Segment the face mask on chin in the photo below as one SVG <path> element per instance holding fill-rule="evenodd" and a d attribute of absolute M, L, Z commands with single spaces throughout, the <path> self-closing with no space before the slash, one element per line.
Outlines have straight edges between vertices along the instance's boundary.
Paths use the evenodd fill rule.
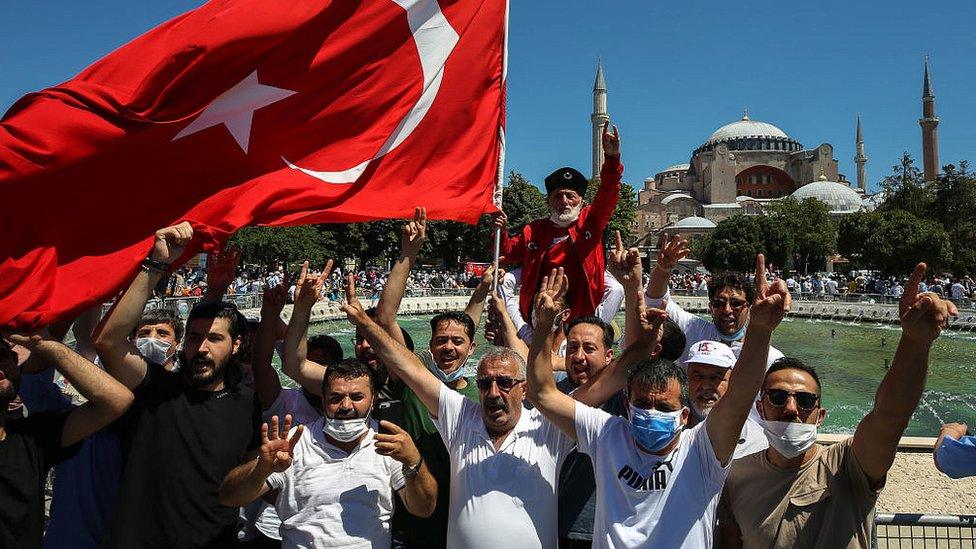
<path fill-rule="evenodd" d="M 143 357 L 150 363 L 161 365 L 165 364 L 170 358 L 169 352 L 171 347 L 170 343 L 159 339 L 148 337 L 135 339 L 135 345 Z"/>
<path fill-rule="evenodd" d="M 630 415 L 631 431 L 635 439 L 642 447 L 651 452 L 656 452 L 667 446 L 675 437 L 682 428 L 681 421 L 683 409 L 672 412 L 663 412 L 656 410 L 648 410 L 629 405 Z"/>
<path fill-rule="evenodd" d="M 326 415 L 324 418 L 323 429 L 323 433 L 340 442 L 350 442 L 362 436 L 369 428 L 369 413 L 362 418 L 342 419 L 331 418 Z"/>
<path fill-rule="evenodd" d="M 816 424 L 763 420 L 763 430 L 770 444 L 775 450 L 788 459 L 796 457 L 804 453 L 816 442 L 817 428 Z"/>
<path fill-rule="evenodd" d="M 456 381 L 462 377 L 466 363 L 465 363 L 450 373 L 446 373 L 434 364 L 428 369 L 443 383 L 448 384 Z"/>

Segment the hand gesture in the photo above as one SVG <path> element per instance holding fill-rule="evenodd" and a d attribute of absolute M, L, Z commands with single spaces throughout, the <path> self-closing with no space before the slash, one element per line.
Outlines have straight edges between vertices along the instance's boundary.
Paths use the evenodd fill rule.
<path fill-rule="evenodd" d="M 263 290 L 261 314 L 262 318 L 268 315 L 276 317 L 280 316 L 284 306 L 287 302 L 290 285 L 290 274 L 285 271 L 283 282 L 272 288 L 267 287 Z M 296 293 L 298 292 L 296 287 Z"/>
<path fill-rule="evenodd" d="M 333 268 L 333 260 L 329 259 L 325 265 L 322 272 L 318 275 L 310 274 L 308 268 L 309 262 L 304 260 L 296 285 L 294 300 L 295 306 L 311 307 L 315 303 L 321 299 L 324 286 Z"/>
<path fill-rule="evenodd" d="M 540 289 L 536 295 L 534 306 L 534 328 L 538 330 L 542 329 L 551 330 L 556 318 L 563 309 L 562 299 L 568 290 L 568 279 L 565 275 L 562 267 L 551 271 L 550 275 L 544 277 Z"/>
<path fill-rule="evenodd" d="M 358 326 L 364 324 L 369 318 L 365 311 L 356 294 L 355 276 L 351 273 L 346 275 L 346 292 L 345 299 L 340 306 L 340 309 L 347 314 L 347 319 L 353 324 Z"/>
<path fill-rule="evenodd" d="M 639 287 L 642 283 L 642 271 L 639 252 L 637 248 L 624 249 L 621 236 L 619 229 L 616 233 L 616 246 L 610 253 L 608 260 L 608 267 L 612 275 L 625 287 Z"/>
<path fill-rule="evenodd" d="M 387 420 L 381 420 L 380 426 L 391 431 L 391 434 L 378 433 L 374 434 L 375 448 L 376 453 L 385 456 L 389 456 L 407 466 L 415 466 L 420 460 L 420 454 L 409 434 L 399 426 Z"/>
<path fill-rule="evenodd" d="M 207 252 L 207 280 L 208 288 L 226 288 L 230 286 L 233 281 L 240 261 L 241 253 L 240 247 L 232 244 L 226 247 L 222 252 L 216 251 Z"/>
<path fill-rule="evenodd" d="M 401 252 L 404 256 L 413 257 L 417 257 L 426 239 L 426 208 L 416 206 L 414 220 L 404 225 L 401 236 Z"/>
<path fill-rule="evenodd" d="M 267 474 L 284 471 L 292 464 L 293 451 L 304 429 L 304 425 L 298 425 L 293 435 L 289 439 L 288 434 L 291 429 L 292 415 L 286 415 L 284 419 L 284 425 L 279 431 L 279 420 L 277 415 L 271 417 L 271 427 L 266 422 L 262 426 L 262 444 L 259 451 L 258 467 Z"/>
<path fill-rule="evenodd" d="M 775 329 L 790 310 L 791 302 L 791 297 L 783 280 L 778 278 L 771 286 L 767 281 L 764 254 L 758 254 L 756 261 L 756 295 L 755 300 L 750 309 L 750 317 L 749 322 L 750 330 L 754 327 L 766 328 L 771 331 Z"/>
<path fill-rule="evenodd" d="M 497 229 L 501 229 L 503 232 L 507 230 L 507 215 L 504 211 L 500 210 L 491 214 L 493 228 Z"/>
<path fill-rule="evenodd" d="M 494 265 L 492 263 L 484 272 L 480 282 L 480 286 L 485 289 L 490 289 L 492 288 L 495 277 Z M 499 268 L 498 275 L 499 284 L 501 284 L 501 280 L 503 280 L 506 273 L 504 269 Z M 499 257 L 499 264 L 504 260 L 504 257 Z"/>
<path fill-rule="evenodd" d="M 156 261 L 171 264 L 182 255 L 188 243 L 192 240 L 193 234 L 193 228 L 188 222 L 184 221 L 176 225 L 164 228 L 155 232 L 155 240 L 151 254 L 151 258 Z"/>
<path fill-rule="evenodd" d="M 687 241 L 677 234 L 671 240 L 666 233 L 662 232 L 659 242 L 659 249 L 656 268 L 669 272 L 676 268 L 678 261 L 688 256 L 690 252 Z"/>
<path fill-rule="evenodd" d="M 925 263 L 919 263 L 915 268 L 907 284 L 899 304 L 899 308 L 903 337 L 926 344 L 929 344 L 939 336 L 942 330 L 948 327 L 950 317 L 958 316 L 958 311 L 955 305 L 950 301 L 939 298 L 936 294 L 929 292 L 918 294 L 919 284 L 924 277 L 927 267 Z"/>
<path fill-rule="evenodd" d="M 650 352 L 660 342 L 663 337 L 663 326 L 668 317 L 666 310 L 667 302 L 662 302 L 658 308 L 645 307 L 642 289 L 639 287 L 630 289 L 637 294 L 639 329 L 636 340 L 636 344 Z"/>
<path fill-rule="evenodd" d="M 613 125 L 613 134 L 610 133 L 610 123 L 608 119 L 604 124 L 602 138 L 603 148 L 605 155 L 619 157 L 620 155 L 620 138 L 619 131 L 616 125 Z"/>

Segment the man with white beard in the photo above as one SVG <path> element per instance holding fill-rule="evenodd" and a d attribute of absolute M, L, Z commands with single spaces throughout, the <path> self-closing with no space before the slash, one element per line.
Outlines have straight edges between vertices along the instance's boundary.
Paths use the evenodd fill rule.
<path fill-rule="evenodd" d="M 501 229 L 502 239 L 501 253 L 507 263 L 522 263 L 522 290 L 518 307 L 522 317 L 531 323 L 530 314 L 533 300 L 542 279 L 542 274 L 561 267 L 569 280 L 570 293 L 565 297 L 573 318 L 594 315 L 604 296 L 605 286 L 605 254 L 602 241 L 604 232 L 618 201 L 623 168 L 620 162 L 620 142 L 619 133 L 615 125 L 611 134 L 609 122 L 604 125 L 603 138 L 605 157 L 600 176 L 600 185 L 591 205 L 583 205 L 583 198 L 589 181 L 574 168 L 560 168 L 544 179 L 551 216 L 547 219 L 538 219 L 528 224 L 515 236 L 508 236 L 505 212 L 495 214 L 495 226 Z"/>

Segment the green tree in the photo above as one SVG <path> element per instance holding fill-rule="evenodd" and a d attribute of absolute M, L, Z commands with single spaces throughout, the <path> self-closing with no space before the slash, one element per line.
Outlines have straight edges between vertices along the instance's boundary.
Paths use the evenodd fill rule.
<path fill-rule="evenodd" d="M 509 175 L 508 183 L 504 190 L 502 207 L 508 218 L 508 223 L 510 230 L 514 231 L 537 219 L 549 217 L 549 208 L 545 196 L 537 187 L 532 184 L 520 173 L 512 170 Z"/>
<path fill-rule="evenodd" d="M 706 268 L 712 272 L 731 271 L 738 271 L 745 272 L 754 269 L 756 255 L 763 251 L 761 223 L 757 217 L 738 214 L 720 221 L 704 243 L 701 253 L 701 260 Z"/>
<path fill-rule="evenodd" d="M 918 261 L 925 261 L 933 271 L 949 265 L 952 260 L 952 251 L 946 231 L 940 224 L 934 221 L 919 218 L 904 210 L 853 213 L 842 219 L 839 228 L 840 252 L 855 261 L 859 266 L 878 270 L 887 275 L 903 275 L 911 271 Z"/>
<path fill-rule="evenodd" d="M 307 259 L 315 264 L 323 262 L 326 258 L 331 256 L 330 252 L 335 246 L 334 240 L 314 226 L 288 226 L 286 227 L 245 227 L 235 233 L 230 241 L 240 246 L 242 250 L 242 262 L 271 266 L 280 261 L 293 264 Z"/>
<path fill-rule="evenodd" d="M 884 178 L 881 183 L 884 200 L 877 210 L 886 211 L 901 210 L 906 211 L 919 218 L 927 218 L 931 207 L 933 198 L 931 191 L 924 185 L 922 172 L 916 167 L 910 154 L 906 151 L 903 155 L 900 163 L 892 166 L 892 173 Z"/>
<path fill-rule="evenodd" d="M 771 231 L 766 235 L 770 245 L 778 254 L 784 251 L 782 244 L 774 248 L 775 230 L 779 230 L 793 260 L 793 267 L 804 273 L 814 270 L 818 270 L 826 264 L 826 257 L 836 252 L 837 246 L 836 227 L 830 218 L 829 207 L 815 198 L 806 198 L 801 203 L 790 196 L 780 201 L 770 203 L 767 208 L 767 215 L 772 221 Z M 779 265 L 786 266 L 785 256 L 784 262 Z"/>
<path fill-rule="evenodd" d="M 932 187 L 931 218 L 942 224 L 946 231 L 953 249 L 953 259 L 950 269 L 957 274 L 968 274 L 976 272 L 976 178 L 968 169 L 968 162 L 962 160 L 957 168 L 953 163 L 946 165 L 938 180 Z"/>

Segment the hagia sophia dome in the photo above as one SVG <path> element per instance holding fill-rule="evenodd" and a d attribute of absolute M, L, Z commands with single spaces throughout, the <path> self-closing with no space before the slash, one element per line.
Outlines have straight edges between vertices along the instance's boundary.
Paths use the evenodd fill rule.
<path fill-rule="evenodd" d="M 802 201 L 807 198 L 813 198 L 827 205 L 832 213 L 848 213 L 860 211 L 865 207 L 862 196 L 849 186 L 841 183 L 827 180 L 826 176 L 821 175 L 820 180 L 806 184 L 795 191 L 791 196 L 798 201 Z"/>

